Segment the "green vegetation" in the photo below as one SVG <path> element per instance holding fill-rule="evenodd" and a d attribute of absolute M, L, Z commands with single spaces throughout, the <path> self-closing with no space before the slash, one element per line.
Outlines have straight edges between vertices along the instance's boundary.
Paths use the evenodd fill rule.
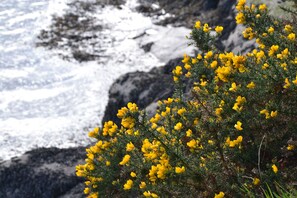
<path fill-rule="evenodd" d="M 212 27 L 197 21 L 189 37 L 202 52 L 194 57 L 185 55 L 181 66 L 177 66 L 173 71 L 173 79 L 176 85 L 176 90 L 173 98 L 158 102 L 158 110 L 150 119 L 143 110 L 139 110 L 136 104 L 131 103 L 119 110 L 117 115 L 121 120 L 121 127 L 110 121 L 105 123 L 102 129 L 95 128 L 88 136 L 98 139 L 96 143 L 87 150 L 86 164 L 77 166 L 77 175 L 87 178 L 85 192 L 90 197 L 127 197 L 131 196 L 158 197 L 213 197 L 217 198 L 228 197 L 292 197 L 297 194 L 295 189 L 297 174 L 296 158 L 297 120 L 297 42 L 296 37 L 297 27 L 270 16 L 264 4 L 246 6 L 245 1 L 240 0 L 236 7 L 238 11 L 236 22 L 246 26 L 243 36 L 248 39 L 256 39 L 258 47 L 246 55 L 237 55 L 231 52 L 221 52 L 214 46 L 214 41 L 224 29 L 220 25 L 214 28 L 217 35 L 210 34 Z M 191 91 L 184 94 L 185 80 L 192 83 Z"/>

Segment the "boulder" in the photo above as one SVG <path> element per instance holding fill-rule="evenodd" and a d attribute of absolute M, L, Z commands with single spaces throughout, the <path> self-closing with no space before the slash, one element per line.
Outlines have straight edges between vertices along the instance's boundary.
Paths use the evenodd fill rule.
<path fill-rule="evenodd" d="M 126 74 L 122 76 L 115 81 L 111 87 L 109 91 L 109 99 L 102 122 L 105 122 L 111 120 L 119 124 L 119 120 L 116 116 L 117 112 L 121 107 L 126 106 L 128 102 L 133 102 L 137 104 L 139 108 L 143 109 L 147 107 L 153 103 L 155 103 L 159 100 L 165 99 L 172 96 L 174 89 L 174 84 L 172 79 L 172 75 L 171 71 L 176 65 L 181 64 L 181 58 L 177 58 L 169 61 L 165 66 L 161 67 L 155 68 L 148 72 L 135 72 Z"/>
<path fill-rule="evenodd" d="M 75 176 L 75 166 L 80 163 L 84 163 L 83 159 L 85 158 L 85 148 L 81 147 L 62 149 L 54 148 L 41 148 L 30 151 L 21 156 L 13 158 L 0 164 L 0 198 L 31 198 L 36 197 L 43 198 L 70 197 L 83 197 L 83 179 Z"/>

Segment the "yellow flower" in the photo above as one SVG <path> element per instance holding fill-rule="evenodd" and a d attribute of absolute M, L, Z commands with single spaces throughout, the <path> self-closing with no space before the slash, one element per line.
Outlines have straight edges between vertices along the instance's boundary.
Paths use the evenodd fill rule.
<path fill-rule="evenodd" d="M 246 2 L 246 0 L 239 0 L 237 5 L 236 6 L 236 10 L 241 11 L 242 11 Z"/>
<path fill-rule="evenodd" d="M 136 104 L 134 103 L 129 102 L 127 105 L 128 109 L 133 113 L 137 112 L 138 110 L 138 108 Z"/>
<path fill-rule="evenodd" d="M 246 98 L 241 96 L 239 96 L 236 98 L 236 102 L 240 104 L 240 105 L 246 102 Z"/>
<path fill-rule="evenodd" d="M 228 78 L 227 78 L 231 73 L 232 70 L 231 67 L 224 66 L 222 67 L 218 67 L 215 72 L 217 73 L 217 77 L 224 82 L 228 82 Z"/>
<path fill-rule="evenodd" d="M 264 109 L 260 111 L 260 114 L 265 114 L 266 118 L 267 119 L 271 118 L 270 117 L 269 111 L 265 109 Z"/>
<path fill-rule="evenodd" d="M 184 59 L 181 61 L 184 63 L 188 63 L 190 59 L 190 57 L 186 54 L 184 54 Z"/>
<path fill-rule="evenodd" d="M 238 103 L 235 103 L 233 107 L 231 108 L 234 110 L 238 112 L 241 112 L 243 108 L 241 105 L 240 107 Z"/>
<path fill-rule="evenodd" d="M 236 16 L 235 20 L 236 18 L 236 23 L 239 24 L 243 24 L 245 21 L 245 17 L 243 13 L 241 12 L 239 12 Z"/>
<path fill-rule="evenodd" d="M 190 129 L 189 128 L 186 132 L 186 136 L 189 137 L 191 137 L 192 133 L 192 130 Z"/>
<path fill-rule="evenodd" d="M 295 34 L 294 33 L 290 33 L 287 37 L 288 39 L 294 41 L 295 39 Z"/>
<path fill-rule="evenodd" d="M 93 137 L 94 138 L 98 136 L 99 129 L 97 126 L 94 130 L 89 132 L 88 135 L 89 137 Z"/>
<path fill-rule="evenodd" d="M 268 110 L 264 109 L 260 111 L 260 114 L 264 114 L 268 113 Z"/>
<path fill-rule="evenodd" d="M 229 141 L 229 147 L 231 148 L 235 147 L 236 143 L 235 141 Z"/>
<path fill-rule="evenodd" d="M 119 110 L 118 109 L 117 117 L 121 119 L 128 113 L 128 108 L 124 107 L 122 108 Z"/>
<path fill-rule="evenodd" d="M 153 123 L 157 123 L 161 118 L 160 114 L 158 113 L 156 113 L 155 116 L 150 119 L 150 122 Z"/>
<path fill-rule="evenodd" d="M 239 121 L 237 121 L 237 122 L 234 126 L 236 129 L 240 131 L 243 130 L 242 125 L 243 124 Z"/>
<path fill-rule="evenodd" d="M 266 56 L 265 55 L 265 54 L 263 50 L 260 50 L 260 51 L 256 53 L 257 61 L 257 63 L 260 63 L 261 59 Z"/>
<path fill-rule="evenodd" d="M 229 92 L 230 91 L 236 92 L 237 88 L 237 86 L 235 82 L 234 81 L 231 85 L 231 88 L 229 88 Z"/>
<path fill-rule="evenodd" d="M 186 111 L 186 109 L 184 108 L 182 108 L 178 110 L 177 112 L 181 117 Z"/>
<path fill-rule="evenodd" d="M 262 67 L 263 70 L 267 69 L 269 66 L 267 63 L 264 63 Z"/>
<path fill-rule="evenodd" d="M 271 111 L 270 116 L 272 117 L 276 117 L 278 112 L 276 111 Z"/>
<path fill-rule="evenodd" d="M 187 142 L 187 146 L 191 148 L 196 148 L 197 144 L 197 141 L 193 139 L 191 141 Z"/>
<path fill-rule="evenodd" d="M 110 161 L 106 161 L 106 166 L 110 166 L 111 162 Z"/>
<path fill-rule="evenodd" d="M 173 76 L 173 78 L 174 82 L 178 82 L 179 80 L 179 78 L 175 76 Z"/>
<path fill-rule="evenodd" d="M 185 75 L 185 77 L 189 78 L 190 76 L 191 78 L 192 74 L 191 72 L 187 72 Z"/>
<path fill-rule="evenodd" d="M 214 145 L 214 141 L 212 140 L 208 140 L 208 144 L 213 145 Z"/>
<path fill-rule="evenodd" d="M 122 189 L 126 190 L 130 190 L 131 189 L 133 185 L 133 181 L 131 179 L 127 180 L 128 181 L 124 184 L 124 188 Z"/>
<path fill-rule="evenodd" d="M 198 61 L 196 58 L 192 58 L 192 64 L 196 64 Z"/>
<path fill-rule="evenodd" d="M 223 31 L 223 27 L 221 26 L 216 26 L 215 30 L 217 33 L 221 33 Z"/>
<path fill-rule="evenodd" d="M 176 76 L 181 76 L 183 72 L 182 71 L 182 67 L 180 66 L 176 66 L 174 70 L 171 72 Z"/>
<path fill-rule="evenodd" d="M 292 32 L 292 26 L 290 25 L 285 25 L 285 26 L 284 30 L 289 33 L 290 32 Z"/>
<path fill-rule="evenodd" d="M 195 26 L 196 29 L 200 29 L 201 27 L 201 22 L 200 21 L 196 21 Z"/>
<path fill-rule="evenodd" d="M 256 178 L 253 179 L 253 184 L 255 185 L 259 185 L 260 183 L 260 179 Z"/>
<path fill-rule="evenodd" d="M 139 188 L 142 189 L 146 188 L 146 183 L 145 182 L 141 182 L 139 185 Z"/>
<path fill-rule="evenodd" d="M 90 192 L 90 188 L 85 188 L 84 190 L 84 194 L 89 194 Z"/>
<path fill-rule="evenodd" d="M 218 62 L 216 61 L 214 61 L 210 64 L 211 68 L 216 68 L 218 64 Z"/>
<path fill-rule="evenodd" d="M 254 82 L 250 82 L 247 86 L 247 88 L 251 89 L 255 88 L 255 83 Z"/>
<path fill-rule="evenodd" d="M 272 168 L 273 172 L 276 173 L 278 172 L 278 169 L 276 165 L 274 164 L 273 163 Z"/>
<path fill-rule="evenodd" d="M 243 137 L 242 136 L 238 136 L 235 142 L 238 144 L 239 144 L 243 141 Z"/>
<path fill-rule="evenodd" d="M 286 89 L 290 87 L 291 84 L 290 83 L 288 79 L 287 77 L 285 80 L 285 85 L 282 87 Z"/>
<path fill-rule="evenodd" d="M 281 53 L 282 53 L 282 57 L 285 58 L 286 58 L 289 56 L 287 55 L 291 53 L 289 51 L 288 48 L 285 48 Z"/>
<path fill-rule="evenodd" d="M 294 150 L 295 148 L 295 146 L 290 144 L 287 146 L 287 150 Z"/>
<path fill-rule="evenodd" d="M 212 51 L 208 51 L 205 55 L 204 58 L 207 59 L 211 58 L 213 56 L 213 52 Z"/>
<path fill-rule="evenodd" d="M 219 192 L 219 194 L 215 194 L 214 198 L 224 198 L 224 194 L 225 196 L 224 192 Z"/>
<path fill-rule="evenodd" d="M 200 79 L 200 84 L 203 88 L 204 87 L 207 85 L 207 81 L 206 81 L 202 79 Z"/>
<path fill-rule="evenodd" d="M 137 176 L 135 172 L 131 172 L 130 175 L 132 177 L 136 177 Z"/>
<path fill-rule="evenodd" d="M 278 51 L 279 47 L 278 45 L 272 45 L 270 48 L 268 55 L 271 56 L 273 56 L 276 51 Z"/>
<path fill-rule="evenodd" d="M 175 172 L 178 174 L 185 172 L 185 167 L 183 166 L 181 167 L 175 167 Z"/>
<path fill-rule="evenodd" d="M 264 4 L 260 4 L 262 5 L 259 5 L 259 10 L 261 11 L 265 11 L 267 8 L 268 7 Z"/>
<path fill-rule="evenodd" d="M 123 118 L 121 122 L 122 126 L 128 129 L 130 129 L 134 127 L 135 123 L 135 122 L 134 118 L 130 117 L 125 117 L 127 118 Z"/>
<path fill-rule="evenodd" d="M 287 64 L 286 63 L 282 63 L 280 66 L 286 71 L 287 71 Z"/>
<path fill-rule="evenodd" d="M 181 130 L 182 128 L 182 123 L 178 122 L 180 123 L 177 123 L 174 127 L 175 130 Z"/>
<path fill-rule="evenodd" d="M 268 32 L 268 33 L 272 34 L 274 32 L 274 28 L 273 27 L 269 27 Z"/>
<path fill-rule="evenodd" d="M 122 160 L 119 164 L 122 165 L 124 165 L 128 163 L 130 159 L 130 155 L 125 155 Z"/>
<path fill-rule="evenodd" d="M 224 109 L 220 107 L 215 109 L 215 114 L 218 116 L 220 116 L 223 110 Z"/>
<path fill-rule="evenodd" d="M 152 123 L 151 128 L 153 129 L 155 129 L 159 126 L 155 123 Z"/>
<path fill-rule="evenodd" d="M 158 195 L 154 193 L 151 193 L 150 191 L 146 191 L 142 194 L 146 197 L 158 198 Z"/>
<path fill-rule="evenodd" d="M 184 65 L 184 66 L 186 70 L 191 70 L 191 65 L 187 64 Z"/>
<path fill-rule="evenodd" d="M 207 33 L 208 32 L 209 32 L 211 28 L 209 26 L 206 22 L 203 27 L 203 31 Z"/>

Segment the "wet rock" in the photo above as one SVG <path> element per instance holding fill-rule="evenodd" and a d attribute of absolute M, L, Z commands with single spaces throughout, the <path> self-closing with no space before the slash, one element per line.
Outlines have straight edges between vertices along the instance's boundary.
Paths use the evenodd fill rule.
<path fill-rule="evenodd" d="M 68 3 L 69 9 L 66 10 L 64 15 L 60 16 L 53 16 L 52 20 L 52 24 L 47 29 L 41 30 L 36 43 L 36 47 L 44 47 L 50 49 L 55 49 L 59 51 L 57 53 L 65 59 L 74 59 L 80 62 L 87 61 L 92 61 L 100 57 L 101 51 L 96 49 L 102 49 L 102 45 L 98 40 L 103 36 L 101 33 L 104 27 L 102 21 L 98 21 L 93 15 L 96 9 L 101 6 L 102 7 L 106 5 L 113 5 L 118 6 L 125 2 L 123 0 L 113 1 L 88 1 L 88 2 L 76 0 Z"/>
<path fill-rule="evenodd" d="M 208 10 L 217 9 L 218 7 L 218 3 L 219 5 L 220 0 L 207 0 L 209 1 L 205 1 L 203 7 L 204 10 Z"/>
<path fill-rule="evenodd" d="M 141 47 L 145 52 L 149 52 L 150 51 L 152 46 L 154 43 L 155 42 L 150 42 L 148 43 L 141 46 Z"/>
<path fill-rule="evenodd" d="M 181 64 L 181 58 L 170 60 L 164 67 L 155 68 L 148 72 L 135 72 L 126 74 L 120 77 L 111 87 L 109 91 L 109 99 L 104 116 L 102 121 L 103 123 L 106 121 L 111 120 L 119 124 L 119 120 L 116 116 L 118 109 L 124 106 L 129 102 L 135 102 L 142 110 L 150 105 L 155 103 L 159 100 L 165 99 L 172 96 L 174 89 L 174 84 L 172 79 L 172 75 L 171 71 L 176 65 Z"/>
<path fill-rule="evenodd" d="M 55 198 L 60 196 L 67 197 L 83 197 L 83 180 L 75 176 L 75 166 L 80 163 L 84 163 L 85 153 L 85 149 L 81 146 L 76 148 L 63 149 L 53 148 L 40 148 L 26 153 L 20 157 L 16 157 L 8 161 L 2 162 L 0 165 L 0 198 L 31 198 L 35 197 L 44 198 Z"/>
<path fill-rule="evenodd" d="M 172 22 L 175 26 L 184 26 L 190 28 L 192 28 L 195 21 L 200 20 L 205 23 L 209 23 L 211 25 L 229 25 L 230 20 L 231 22 L 230 16 L 234 15 L 232 8 L 236 2 L 235 0 L 140 0 L 141 4 L 138 9 L 141 12 L 150 16 L 158 15 L 160 16 L 166 13 L 170 13 L 171 17 L 164 19 L 164 21 L 160 20 L 159 24 L 166 25 Z M 159 9 L 153 9 L 157 5 Z M 162 12 L 163 9 L 166 12 Z"/>
<path fill-rule="evenodd" d="M 207 23 L 211 26 L 219 25 L 224 26 L 224 30 L 217 43 L 218 48 L 223 51 L 227 49 L 220 40 L 225 40 L 229 38 L 231 32 L 233 32 L 236 27 L 236 24 L 234 20 L 235 16 L 235 6 L 236 0 L 170 0 L 140 0 L 141 5 L 137 9 L 144 14 L 153 18 L 158 18 L 155 21 L 156 24 L 165 26 L 169 25 L 186 27 L 191 29 L 194 23 L 198 20 L 202 21 L 203 23 Z"/>

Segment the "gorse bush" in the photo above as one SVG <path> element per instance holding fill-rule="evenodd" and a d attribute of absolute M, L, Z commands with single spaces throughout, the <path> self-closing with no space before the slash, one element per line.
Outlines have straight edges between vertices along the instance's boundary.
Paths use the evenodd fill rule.
<path fill-rule="evenodd" d="M 197 20 L 189 37 L 202 52 L 192 57 L 184 54 L 183 65 L 177 66 L 172 72 L 176 88 L 174 96 L 158 103 L 158 108 L 154 117 L 148 117 L 145 111 L 139 110 L 136 104 L 129 103 L 118 111 L 117 115 L 121 120 L 121 126 L 117 126 L 114 122 L 110 121 L 105 123 L 102 129 L 96 128 L 90 132 L 89 136 L 98 139 L 96 143 L 87 150 L 86 164 L 77 166 L 77 175 L 86 178 L 86 187 L 84 191 L 90 197 L 113 197 L 135 197 L 139 196 L 150 197 L 244 197 L 249 194 L 258 197 L 264 196 L 268 185 L 270 191 L 279 192 L 277 183 L 281 183 L 285 189 L 292 187 L 297 178 L 296 159 L 297 114 L 297 51 L 296 27 L 269 16 L 267 9 L 264 4 L 257 6 L 253 5 L 247 6 L 244 0 L 240 0 L 235 8 L 239 11 L 236 17 L 237 24 L 244 24 L 246 28 L 243 33 L 244 38 L 256 40 L 258 47 L 246 55 L 238 55 L 231 52 L 221 52 L 215 47 L 214 42 L 224 29 L 220 25 L 213 29 Z M 190 92 L 184 93 L 185 81 L 191 84 Z"/>

